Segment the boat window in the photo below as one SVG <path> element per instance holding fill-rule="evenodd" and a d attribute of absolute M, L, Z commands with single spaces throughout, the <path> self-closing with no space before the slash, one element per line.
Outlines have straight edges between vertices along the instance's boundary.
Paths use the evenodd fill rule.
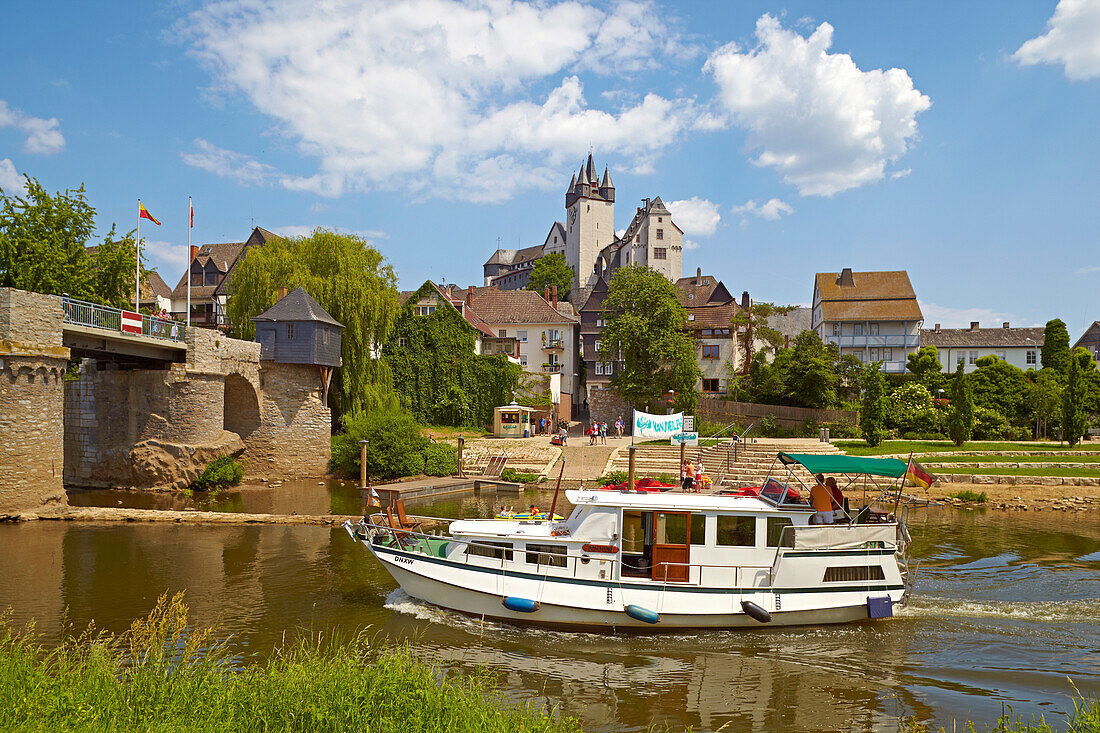
<path fill-rule="evenodd" d="M 706 516 L 699 514 L 691 514 L 690 531 L 690 544 L 695 545 L 705 545 L 705 534 Z"/>
<path fill-rule="evenodd" d="M 718 515 L 717 520 L 717 546 L 755 546 L 755 532 L 756 518 L 752 516 L 728 516 Z"/>
<path fill-rule="evenodd" d="M 642 511 L 623 511 L 622 551 L 628 553 L 642 553 L 645 542 L 645 534 Z"/>
<path fill-rule="evenodd" d="M 654 512 L 654 544 L 669 544 L 686 545 L 688 541 L 688 524 L 690 515 L 685 513 L 676 513 Z"/>
<path fill-rule="evenodd" d="M 491 558 L 513 560 L 513 544 L 509 543 L 480 541 L 476 544 L 467 545 L 466 554 Z"/>
<path fill-rule="evenodd" d="M 547 565 L 555 567 L 566 567 L 567 562 L 566 558 L 567 552 L 567 547 L 562 545 L 526 544 L 526 562 L 530 564 L 543 565 Z"/>
<path fill-rule="evenodd" d="M 830 567 L 825 570 L 823 582 L 834 582 L 845 581 L 849 582 L 858 581 L 885 580 L 884 572 L 881 566 L 848 566 L 846 567 Z"/>
<path fill-rule="evenodd" d="M 792 526 L 792 519 L 785 517 L 767 517 L 767 547 L 779 547 L 783 537 L 783 529 L 788 526 Z M 793 547 L 793 533 L 788 533 L 786 543 L 782 546 Z"/>

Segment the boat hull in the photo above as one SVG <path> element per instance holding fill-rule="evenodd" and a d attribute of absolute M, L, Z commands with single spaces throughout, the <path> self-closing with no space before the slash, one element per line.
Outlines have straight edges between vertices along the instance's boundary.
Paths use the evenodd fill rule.
<path fill-rule="evenodd" d="M 903 587 L 881 585 L 842 590 L 766 588 L 716 589 L 653 584 L 650 588 L 637 583 L 610 581 L 587 583 L 581 588 L 568 578 L 543 577 L 537 579 L 433 560 L 411 553 L 365 544 L 407 594 L 417 599 L 468 615 L 551 627 L 625 629 L 654 632 L 676 629 L 761 628 L 837 624 L 868 620 L 867 597 L 890 596 L 894 605 L 901 602 Z M 528 599 L 537 603 L 537 611 L 515 611 L 504 606 L 503 597 Z M 765 624 L 742 611 L 741 601 L 749 601 L 766 610 L 772 618 Z M 624 610 L 630 605 L 651 611 L 659 617 L 656 622 L 633 617 Z"/>

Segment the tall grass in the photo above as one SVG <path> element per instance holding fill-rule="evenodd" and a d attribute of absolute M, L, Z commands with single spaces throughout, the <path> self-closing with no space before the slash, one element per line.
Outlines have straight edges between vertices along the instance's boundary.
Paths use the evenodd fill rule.
<path fill-rule="evenodd" d="M 1028 720 L 1015 715 L 1010 708 L 998 718 L 995 724 L 981 729 L 990 733 L 1059 733 L 1063 731 L 1067 733 L 1100 733 L 1100 699 L 1082 696 L 1075 687 L 1074 712 L 1068 716 L 1063 725 L 1050 723 L 1042 716 Z M 904 719 L 899 722 L 898 729 L 900 733 L 932 733 L 932 729 L 925 724 L 909 719 Z M 964 728 L 953 722 L 951 728 L 952 732 L 965 730 L 969 733 L 978 733 L 979 729 L 973 722 L 967 721 Z M 937 733 L 946 733 L 947 729 L 940 727 Z"/>
<path fill-rule="evenodd" d="M 163 595 L 154 610 L 121 635 L 87 633 L 52 650 L 43 649 L 32 630 L 15 630 L 6 617 L 0 619 L 0 731 L 360 731 L 406 733 L 411 731 L 548 732 L 580 730 L 575 721 L 555 719 L 536 709 L 505 704 L 488 674 L 451 676 L 415 658 L 406 646 L 373 645 L 367 637 L 329 642 L 316 635 L 277 649 L 266 662 L 241 665 L 209 629 L 191 630 L 181 593 L 170 599 Z"/>

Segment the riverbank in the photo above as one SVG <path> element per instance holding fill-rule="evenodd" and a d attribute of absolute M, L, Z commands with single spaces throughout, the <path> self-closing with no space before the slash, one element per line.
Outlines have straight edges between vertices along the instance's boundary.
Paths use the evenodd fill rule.
<path fill-rule="evenodd" d="M 518 705 L 505 701 L 491 674 L 448 674 L 416 658 L 406 645 L 375 643 L 364 634 L 346 640 L 315 633 L 277 647 L 264 662 L 242 664 L 212 630 L 191 628 L 182 593 L 170 598 L 162 596 L 151 613 L 118 636 L 90 631 L 48 652 L 33 634 L 12 628 L 5 617 L 0 617 L 0 729 L 7 731 L 69 730 L 306 731 L 466 731 L 553 732 L 580 731 L 577 721 L 558 718 L 531 705 Z"/>

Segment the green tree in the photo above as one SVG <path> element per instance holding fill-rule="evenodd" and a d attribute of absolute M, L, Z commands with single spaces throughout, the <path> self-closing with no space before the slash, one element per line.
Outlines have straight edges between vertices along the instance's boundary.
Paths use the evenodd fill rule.
<path fill-rule="evenodd" d="M 369 476 L 379 478 L 391 478 L 419 474 L 424 470 L 424 457 L 422 453 L 428 441 L 422 434 L 421 428 L 410 415 L 390 412 L 371 412 L 357 411 L 343 416 L 343 433 L 333 437 L 331 463 L 332 467 L 353 475 L 359 472 L 361 457 L 360 439 L 367 439 L 367 466 Z"/>
<path fill-rule="evenodd" d="M 394 327 L 382 350 L 383 359 L 393 376 L 393 383 L 403 405 L 423 424 L 484 427 L 491 422 L 493 407 L 509 403 L 518 388 L 522 368 L 501 354 L 479 355 L 475 353 L 477 333 L 456 308 L 448 304 L 433 283 L 427 281 L 400 307 Z M 424 299 L 432 299 L 437 305 L 431 314 L 419 315 L 413 309 Z"/>
<path fill-rule="evenodd" d="M 967 376 L 968 386 L 975 405 L 992 410 L 1003 416 L 1014 426 L 1030 426 L 1033 416 L 1028 401 L 1028 380 L 1024 372 L 1017 367 L 993 355 L 988 355 L 977 360 L 975 370 Z"/>
<path fill-rule="evenodd" d="M 1047 322 L 1044 331 L 1044 342 L 1040 351 L 1041 365 L 1044 369 L 1049 367 L 1065 374 L 1070 351 L 1070 344 L 1068 330 L 1064 322 L 1059 319 L 1054 319 Z"/>
<path fill-rule="evenodd" d="M 942 365 L 938 357 L 938 351 L 935 346 L 929 345 L 907 355 L 907 370 L 915 376 L 917 380 L 927 388 L 930 394 L 934 394 L 943 386 Z"/>
<path fill-rule="evenodd" d="M 1026 393 L 1026 398 L 1029 409 L 1034 418 L 1034 433 L 1036 438 L 1049 438 L 1050 422 L 1052 418 L 1056 424 L 1060 416 L 1063 386 L 1059 375 L 1054 369 L 1044 369 L 1040 371 L 1030 370 L 1027 374 L 1029 378 Z"/>
<path fill-rule="evenodd" d="M 603 307 L 603 314 L 606 324 L 602 332 L 598 358 L 605 363 L 621 362 L 623 366 L 611 380 L 611 385 L 629 402 L 650 411 L 655 407 L 660 396 L 670 390 L 676 391 L 676 407 L 687 412 L 693 411 L 698 398 L 696 383 L 701 374 L 695 359 L 695 347 L 690 337 L 682 331 L 686 318 L 686 312 L 677 299 L 675 286 L 659 272 L 646 267 L 628 266 L 618 270 L 612 278 Z"/>
<path fill-rule="evenodd" d="M 863 392 L 859 417 L 860 429 L 865 441 L 871 446 L 877 446 L 884 440 L 887 434 L 885 421 L 887 408 L 886 387 L 886 381 L 881 362 L 874 362 L 865 368 L 863 380 Z"/>
<path fill-rule="evenodd" d="M 758 342 L 763 342 L 765 349 L 770 349 L 773 354 L 784 344 L 784 334 L 772 326 L 770 319 L 777 316 L 783 316 L 794 310 L 796 306 L 780 306 L 766 302 L 752 302 L 748 308 L 738 308 L 731 321 L 731 327 L 737 338 L 741 343 L 739 364 L 730 364 L 730 372 L 743 374 L 749 372 L 749 366 Z"/>
<path fill-rule="evenodd" d="M 559 298 L 566 301 L 569 297 L 574 274 L 564 254 L 558 253 L 549 253 L 538 259 L 532 269 L 527 288 L 542 294 L 547 287 L 551 289 L 557 285 Z"/>
<path fill-rule="evenodd" d="M 1062 418 L 1063 436 L 1070 446 L 1076 445 L 1085 433 L 1087 426 L 1087 417 L 1084 410 L 1085 388 L 1080 360 L 1074 355 L 1070 355 L 1066 360 L 1067 365 L 1065 386 L 1062 393 Z"/>
<path fill-rule="evenodd" d="M 814 408 L 827 408 L 835 406 L 837 402 L 837 387 L 839 380 L 835 367 L 840 354 L 835 344 L 825 345 L 816 332 L 807 330 L 798 335 L 790 352 L 790 359 L 785 380 L 787 395 L 797 404 Z"/>
<path fill-rule="evenodd" d="M 371 356 L 372 350 L 386 341 L 397 313 L 398 299 L 395 272 L 379 251 L 362 238 L 319 228 L 305 237 L 272 239 L 262 245 L 248 248 L 235 267 L 231 277 L 228 319 L 234 334 L 241 338 L 252 339 L 255 327 L 250 319 L 270 308 L 277 301 L 277 289 L 302 287 L 344 327 L 342 334 L 342 368 L 337 371 L 330 397 L 342 413 L 396 406 L 392 391 L 392 378 L 383 363 Z"/>
<path fill-rule="evenodd" d="M 947 419 L 948 435 L 957 446 L 961 446 L 970 439 L 974 428 L 974 406 L 967 378 L 964 372 L 964 365 L 960 362 L 957 367 L 949 392 L 951 405 Z"/>
<path fill-rule="evenodd" d="M 135 288 L 132 279 L 135 274 L 136 242 L 133 231 L 129 232 L 120 239 L 116 239 L 116 231 L 113 225 L 104 242 L 96 247 L 89 258 L 88 266 L 91 279 L 95 286 L 95 296 L 104 303 L 119 308 L 128 308 L 133 302 Z M 142 278 L 145 283 L 148 272 L 142 266 Z"/>

